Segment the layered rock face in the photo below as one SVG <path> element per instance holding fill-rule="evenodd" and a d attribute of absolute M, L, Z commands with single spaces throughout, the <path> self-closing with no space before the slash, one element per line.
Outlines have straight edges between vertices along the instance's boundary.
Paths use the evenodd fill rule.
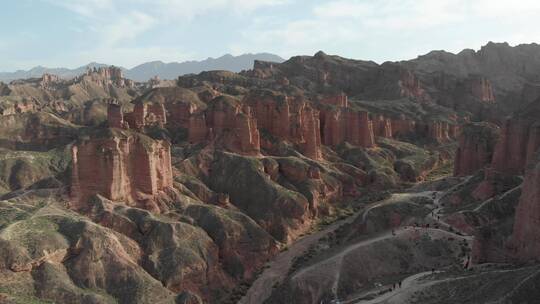
<path fill-rule="evenodd" d="M 524 180 L 522 193 L 516 213 L 512 238 L 512 244 L 516 258 L 522 261 L 535 260 L 540 260 L 540 158 L 538 154 L 535 160 L 527 169 L 525 180 Z"/>
<path fill-rule="evenodd" d="M 156 125 L 162 127 L 166 124 L 166 112 L 165 108 L 163 104 L 158 102 L 149 103 L 141 101 L 136 101 L 133 111 L 134 112 L 126 113 L 125 118 L 130 127 L 139 130 L 146 126 L 152 126 Z"/>
<path fill-rule="evenodd" d="M 369 117 L 368 113 L 364 111 L 357 111 L 350 108 L 341 108 L 321 109 L 321 136 L 323 145 L 335 146 L 345 142 L 364 147 L 373 147 L 375 144 L 374 139 L 373 124 Z"/>
<path fill-rule="evenodd" d="M 446 122 L 435 121 L 428 123 L 428 132 L 429 138 L 433 139 L 438 142 L 446 142 L 450 140 L 450 125 Z"/>
<path fill-rule="evenodd" d="M 205 110 L 207 106 L 204 102 L 208 102 L 219 95 L 209 88 L 206 90 L 201 90 L 199 94 L 191 90 L 178 87 L 163 87 L 151 90 L 137 99 L 136 103 L 157 104 L 163 104 L 166 110 L 166 119 L 162 121 L 168 124 L 168 126 L 177 127 L 188 128 L 189 124 L 189 118 L 193 115 L 201 112 Z"/>
<path fill-rule="evenodd" d="M 73 159 L 71 185 L 71 196 L 76 208 L 82 208 L 91 196 L 98 194 L 114 201 L 122 201 L 128 204 L 157 212 L 161 209 L 157 202 L 158 195 L 172 186 L 172 175 L 170 149 L 169 144 L 164 141 L 154 140 L 141 134 L 113 129 L 103 130 L 104 134 L 100 134 L 80 142 L 72 147 L 72 155 Z"/>
<path fill-rule="evenodd" d="M 398 82 L 400 89 L 400 96 L 414 98 L 420 102 L 430 102 L 431 98 L 424 89 L 421 84 L 418 78 L 410 71 L 406 70 L 407 71 L 402 71 L 400 79 Z"/>
<path fill-rule="evenodd" d="M 519 114 L 510 119 L 507 119 L 503 127 L 501 138 L 496 147 L 493 159 L 493 167 L 500 172 L 507 174 L 514 174 L 519 175 L 523 173 L 527 164 L 533 161 L 535 153 L 540 146 L 540 123 L 538 120 L 540 113 L 540 107 L 538 102 L 534 105 L 530 105 L 537 108 L 528 108 L 526 113 Z"/>
<path fill-rule="evenodd" d="M 329 97 L 322 98 L 320 102 L 324 104 L 332 105 L 340 107 L 347 107 L 349 106 L 348 99 L 347 95 L 346 95 L 343 93 L 338 95 L 332 96 L 327 96 Z"/>
<path fill-rule="evenodd" d="M 393 136 L 392 124 L 392 120 L 381 115 L 377 115 L 373 120 L 373 124 L 374 134 L 376 136 L 387 138 L 392 138 Z"/>
<path fill-rule="evenodd" d="M 42 77 L 40 83 L 40 87 L 44 89 L 50 89 L 54 88 L 56 84 L 60 81 L 60 78 L 56 75 L 45 73 Z"/>
<path fill-rule="evenodd" d="M 400 115 L 400 117 L 391 120 L 392 136 L 395 137 L 401 137 L 409 135 L 415 132 L 416 128 L 416 123 L 414 120 L 406 118 L 404 115 Z"/>
<path fill-rule="evenodd" d="M 495 97 L 493 91 L 492 85 L 490 81 L 484 77 L 473 78 L 469 83 L 470 85 L 470 91 L 473 96 L 484 102 L 491 103 L 495 102 Z"/>
<path fill-rule="evenodd" d="M 124 78 L 122 70 L 117 67 L 112 66 L 108 67 L 102 67 L 98 68 L 88 69 L 85 74 L 77 78 L 83 80 L 91 81 L 100 85 L 103 87 L 107 87 L 111 85 L 118 87 L 125 87 L 130 88 L 134 87 L 134 81 Z"/>
<path fill-rule="evenodd" d="M 107 118 L 108 126 L 111 128 L 130 128 L 124 120 L 123 111 L 121 105 L 115 100 L 113 99 L 108 101 Z"/>
<path fill-rule="evenodd" d="M 287 140 L 299 146 L 301 152 L 308 157 L 315 159 L 322 159 L 320 130 L 319 111 L 315 109 L 303 97 L 290 97 L 267 90 L 261 90 L 252 93 L 245 98 L 244 102 L 251 106 L 257 121 L 258 128 L 266 131 L 271 135 L 281 140 Z"/>
<path fill-rule="evenodd" d="M 454 167 L 454 176 L 464 176 L 472 174 L 478 170 L 491 163 L 496 143 L 500 135 L 500 131 L 497 126 L 489 123 L 471 123 L 464 126 L 459 141 L 459 146 L 456 152 Z"/>

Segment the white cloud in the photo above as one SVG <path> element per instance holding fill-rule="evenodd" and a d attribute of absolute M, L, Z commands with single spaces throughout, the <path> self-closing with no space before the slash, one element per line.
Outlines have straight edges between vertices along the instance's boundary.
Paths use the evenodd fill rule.
<path fill-rule="evenodd" d="M 150 29 L 157 24 L 157 20 L 152 16 L 136 11 L 134 11 L 120 17 L 109 24 L 103 26 L 98 29 L 98 34 L 102 36 L 104 40 L 104 44 L 113 46 L 136 38 L 136 37 Z"/>
<path fill-rule="evenodd" d="M 388 28 L 389 29 L 401 30 L 409 28 L 419 28 L 444 24 L 461 20 L 463 15 L 462 9 L 467 4 L 462 0 L 406 0 L 396 1 L 390 0 L 368 1 L 341 0 L 332 2 L 324 3 L 313 8 L 314 15 L 319 19 L 323 19 L 336 18 L 336 20 L 351 19 L 355 19 L 364 26 L 380 29 Z"/>
<path fill-rule="evenodd" d="M 156 47 L 141 47 L 127 48 L 126 43 L 135 41 L 142 35 L 152 30 L 159 29 L 167 30 L 170 26 L 188 26 L 195 17 L 206 14 L 215 13 L 223 16 L 232 15 L 236 18 L 241 15 L 251 14 L 262 8 L 286 4 L 290 0 L 207 0 L 203 1 L 181 0 L 42 0 L 62 8 L 72 11 L 86 20 L 86 28 L 76 28 L 76 30 L 92 36 L 86 38 L 94 42 L 95 47 L 90 51 L 96 54 L 96 61 L 99 53 L 109 49 L 111 53 L 116 53 L 120 50 L 130 54 L 137 54 L 144 55 L 144 51 L 156 52 L 164 49 Z M 168 56 L 164 53 L 163 58 Z"/>
<path fill-rule="evenodd" d="M 95 17 L 99 11 L 109 10 L 113 8 L 114 4 L 113 0 L 45 0 L 48 2 L 58 6 L 63 7 L 85 17 Z"/>
<path fill-rule="evenodd" d="M 457 51 L 465 47 L 478 47 L 490 40 L 515 43 L 536 41 L 540 35 L 536 25 L 540 14 L 540 0 L 507 1 L 503 0 L 332 0 L 325 1 L 300 0 L 42 0 L 75 13 L 82 22 L 73 25 L 71 29 L 84 35 L 83 47 L 82 58 L 120 64 L 129 66 L 147 60 L 169 60 L 200 59 L 183 49 L 180 53 L 175 47 L 186 41 L 186 47 L 204 52 L 215 47 L 217 52 L 225 52 L 226 47 L 235 54 L 250 52 L 271 52 L 286 56 L 301 54 L 312 54 L 321 49 L 328 52 L 361 59 L 386 60 L 406 59 L 433 49 L 442 49 Z M 226 37 L 196 37 L 186 32 L 195 27 L 200 27 L 204 32 L 224 23 L 224 28 L 215 29 L 217 35 Z M 234 23 L 241 24 L 242 29 L 225 27 Z M 221 41 L 219 46 L 207 41 L 214 39 Z M 148 39 L 149 33 L 156 34 L 156 38 Z M 230 22 L 226 18 L 242 20 Z"/>
<path fill-rule="evenodd" d="M 537 23 L 537 18 L 540 14 L 540 1 L 534 0 L 513 1 L 497 0 L 381 0 L 374 1 L 361 0 L 318 1 L 305 9 L 311 14 L 304 14 L 302 19 L 290 20 L 280 23 L 254 23 L 243 31 L 242 42 L 231 43 L 230 48 L 237 53 L 257 49 L 288 55 L 311 52 L 321 49 L 340 54 L 380 61 L 387 60 L 407 59 L 433 49 L 445 49 L 458 52 L 463 47 L 478 47 L 489 41 L 529 42 L 538 38 L 531 26 Z M 369 56 L 358 54 L 363 51 Z"/>

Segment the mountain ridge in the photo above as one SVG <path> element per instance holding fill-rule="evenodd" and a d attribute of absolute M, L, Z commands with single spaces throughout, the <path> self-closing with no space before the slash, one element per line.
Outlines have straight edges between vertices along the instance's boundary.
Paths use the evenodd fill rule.
<path fill-rule="evenodd" d="M 192 73 L 198 73 L 207 70 L 229 70 L 235 72 L 251 68 L 255 60 L 282 62 L 286 60 L 279 56 L 269 53 L 248 53 L 235 56 L 228 54 L 215 58 L 210 57 L 203 60 L 192 60 L 180 62 L 164 62 L 159 60 L 146 62 L 138 65 L 130 69 L 124 67 L 120 67 L 127 78 L 137 81 L 146 81 L 155 76 L 158 76 L 163 79 L 173 79 L 179 76 Z M 50 68 L 39 65 L 28 70 L 19 70 L 12 72 L 0 72 L 0 81 L 7 82 L 19 79 L 24 79 L 40 77 L 45 73 L 55 74 L 62 78 L 72 78 L 84 73 L 88 67 L 92 68 L 97 67 L 104 67 L 110 65 L 96 62 L 90 63 L 73 69 L 62 67 L 54 68 Z"/>

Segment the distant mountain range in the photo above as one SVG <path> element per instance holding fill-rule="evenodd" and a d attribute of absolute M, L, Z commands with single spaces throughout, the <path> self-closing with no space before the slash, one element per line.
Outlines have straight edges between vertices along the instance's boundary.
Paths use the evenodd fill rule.
<path fill-rule="evenodd" d="M 174 79 L 181 75 L 211 70 L 227 70 L 235 72 L 252 68 L 254 60 L 271 61 L 280 63 L 286 60 L 276 55 L 267 53 L 259 53 L 257 54 L 246 54 L 235 56 L 227 54 L 218 58 L 210 58 L 200 61 L 193 61 L 165 63 L 161 61 L 154 61 L 141 64 L 131 69 L 122 68 L 124 72 L 125 77 L 137 81 L 146 81 L 152 77 L 157 75 L 162 79 Z M 45 73 L 54 74 L 66 79 L 75 77 L 84 73 L 89 66 L 90 68 L 97 67 L 108 66 L 107 64 L 97 63 L 93 62 L 91 63 L 74 69 L 62 68 L 49 68 L 40 66 L 27 70 L 19 70 L 15 72 L 0 72 L 0 81 L 7 82 L 18 79 L 23 79 L 40 77 Z"/>

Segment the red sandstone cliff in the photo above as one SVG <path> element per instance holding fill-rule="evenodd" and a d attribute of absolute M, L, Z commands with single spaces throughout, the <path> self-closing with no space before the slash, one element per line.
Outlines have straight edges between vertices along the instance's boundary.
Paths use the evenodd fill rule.
<path fill-rule="evenodd" d="M 116 100 L 112 99 L 108 101 L 107 115 L 107 119 L 108 125 L 111 128 L 129 128 L 129 127 L 126 121 L 124 121 L 124 117 L 122 109 L 122 107 Z"/>
<path fill-rule="evenodd" d="M 374 135 L 380 137 L 388 138 L 392 138 L 393 136 L 392 124 L 392 120 L 381 115 L 378 115 L 373 119 L 373 123 Z"/>
<path fill-rule="evenodd" d="M 416 75 L 415 75 L 410 71 L 402 71 L 400 79 L 398 83 L 400 90 L 400 96 L 414 98 L 420 102 L 427 102 L 431 101 L 431 98 L 424 89 Z"/>
<path fill-rule="evenodd" d="M 519 204 L 516 210 L 512 239 L 512 243 L 515 255 L 520 261 L 535 260 L 540 260 L 540 158 L 537 157 L 537 161 L 532 164 L 528 167 Z"/>
<path fill-rule="evenodd" d="M 92 195 L 99 194 L 113 201 L 121 201 L 131 205 L 158 212 L 162 209 L 157 204 L 156 197 L 164 190 L 173 186 L 170 150 L 169 144 L 164 141 L 154 140 L 144 135 L 128 131 L 122 131 L 115 129 L 106 129 L 103 134 L 92 136 L 88 139 L 83 140 L 72 147 L 73 162 L 72 167 L 71 196 L 75 208 L 81 208 Z"/>
<path fill-rule="evenodd" d="M 77 78 L 77 80 L 83 80 L 90 81 L 96 83 L 105 88 L 111 85 L 118 87 L 134 88 L 134 81 L 124 78 L 122 70 L 117 67 L 111 66 L 107 67 L 94 68 L 92 69 L 88 68 L 85 74 Z"/>
<path fill-rule="evenodd" d="M 251 106 L 257 121 L 258 128 L 266 131 L 271 135 L 281 140 L 286 140 L 298 145 L 302 153 L 308 157 L 315 159 L 322 159 L 320 130 L 319 111 L 313 108 L 309 102 L 302 97 L 290 97 L 267 90 L 260 90 L 251 93 L 245 98 L 244 102 Z"/>
<path fill-rule="evenodd" d="M 416 122 L 413 120 L 408 118 L 403 115 L 402 114 L 399 118 L 393 119 L 391 120 L 392 134 L 393 137 L 400 137 L 407 136 L 415 132 L 416 128 Z"/>
<path fill-rule="evenodd" d="M 495 145 L 500 135 L 500 131 L 498 127 L 492 124 L 486 123 L 471 123 L 463 126 L 463 131 L 459 139 L 459 146 L 456 152 L 454 167 L 454 176 L 463 176 L 472 174 L 476 171 L 491 163 Z"/>
<path fill-rule="evenodd" d="M 208 133 L 207 137 L 215 141 L 218 146 L 222 146 L 231 151 L 247 155 L 260 155 L 260 136 L 256 121 L 249 106 L 243 106 L 237 99 L 227 96 L 221 96 L 212 100 L 206 113 L 206 125 L 208 129 Z"/>
<path fill-rule="evenodd" d="M 490 81 L 484 77 L 480 77 L 472 79 L 469 83 L 471 94 L 475 97 L 484 102 L 491 103 L 495 103 L 495 97 L 493 92 L 492 85 Z"/>
<path fill-rule="evenodd" d="M 157 102 L 146 102 L 141 100 L 137 100 L 134 107 L 133 112 L 127 113 L 125 118 L 129 125 L 131 127 L 138 130 L 146 126 L 157 125 L 163 127 L 167 122 L 166 110 L 163 103 Z"/>
<path fill-rule="evenodd" d="M 539 119 L 540 111 L 535 111 L 532 110 L 524 115 L 519 115 L 506 121 L 503 127 L 501 138 L 496 147 L 493 159 L 493 167 L 500 172 L 508 174 L 522 174 L 526 165 L 534 159 L 534 153 L 540 146 L 540 123 Z"/>
<path fill-rule="evenodd" d="M 335 146 L 345 142 L 364 147 L 372 147 L 375 145 L 374 138 L 373 125 L 367 112 L 354 110 L 349 108 L 333 108 L 321 110 L 321 125 L 322 141 L 324 145 Z"/>

